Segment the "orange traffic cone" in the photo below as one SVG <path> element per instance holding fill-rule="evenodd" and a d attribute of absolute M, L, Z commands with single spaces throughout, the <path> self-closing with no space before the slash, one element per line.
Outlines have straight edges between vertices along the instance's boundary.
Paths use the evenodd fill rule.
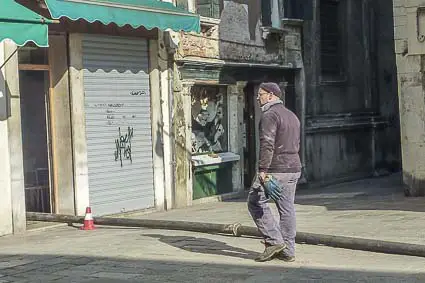
<path fill-rule="evenodd" d="M 91 208 L 87 206 L 84 221 L 84 225 L 79 229 L 84 230 L 93 230 L 95 229 L 94 222 L 92 215 Z"/>

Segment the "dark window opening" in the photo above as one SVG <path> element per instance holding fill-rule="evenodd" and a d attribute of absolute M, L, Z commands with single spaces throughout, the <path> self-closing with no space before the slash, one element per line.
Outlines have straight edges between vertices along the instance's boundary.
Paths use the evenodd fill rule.
<path fill-rule="evenodd" d="M 176 2 L 176 6 L 183 9 L 188 10 L 188 0 L 177 0 Z"/>
<path fill-rule="evenodd" d="M 261 5 L 262 21 L 262 25 L 266 27 L 272 26 L 271 12 L 271 0 L 261 0 Z"/>
<path fill-rule="evenodd" d="M 21 128 L 25 197 L 26 212 L 37 212 L 50 213 L 52 209 L 51 179 L 50 172 L 51 167 L 50 156 L 49 111 L 49 88 L 48 55 L 47 48 L 39 48 L 32 44 L 26 46 L 21 48 L 18 53 L 19 69 L 20 98 L 21 120 Z"/>
<path fill-rule="evenodd" d="M 343 76 L 343 51 L 341 27 L 340 0 L 321 0 L 320 4 L 320 8 L 321 50 L 321 71 L 322 75 L 331 76 Z"/>
<path fill-rule="evenodd" d="M 287 18 L 293 19 L 312 20 L 313 18 L 313 5 L 312 0 L 284 0 L 284 17 Z"/>
<path fill-rule="evenodd" d="M 197 12 L 200 16 L 219 19 L 220 17 L 221 12 L 223 8 L 223 0 L 196 0 L 196 8 Z"/>

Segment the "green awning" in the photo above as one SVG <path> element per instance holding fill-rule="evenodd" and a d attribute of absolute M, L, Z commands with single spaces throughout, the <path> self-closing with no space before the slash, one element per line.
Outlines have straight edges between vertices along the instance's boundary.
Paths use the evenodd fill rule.
<path fill-rule="evenodd" d="M 1 0 L 0 17 L 0 42 L 5 39 L 9 39 L 15 42 L 19 46 L 25 45 L 28 42 L 32 42 L 41 47 L 48 47 L 48 24 L 52 22 L 23 6 L 12 0 Z"/>
<path fill-rule="evenodd" d="M 171 29 L 175 31 L 191 31 L 200 32 L 200 19 L 198 15 L 188 12 L 183 9 L 176 7 L 171 3 L 165 2 L 161 2 L 158 0 L 45 0 L 48 8 L 51 14 L 52 18 L 57 19 L 64 17 L 74 20 L 83 19 L 91 23 L 98 21 L 106 25 L 113 23 L 121 27 L 128 24 L 134 28 L 142 26 L 149 30 L 154 28 L 158 28 L 162 30 Z"/>

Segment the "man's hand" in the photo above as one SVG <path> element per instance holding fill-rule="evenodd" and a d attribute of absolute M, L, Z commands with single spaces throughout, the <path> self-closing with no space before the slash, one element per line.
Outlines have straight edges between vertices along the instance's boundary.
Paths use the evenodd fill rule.
<path fill-rule="evenodd" d="M 266 196 L 271 198 L 272 200 L 277 201 L 281 198 L 281 187 L 275 178 L 271 175 L 267 175 L 263 172 L 259 173 L 259 177 L 260 181 L 263 186 L 264 187 Z M 263 176 L 260 175 L 264 174 L 263 175 Z"/>
<path fill-rule="evenodd" d="M 261 182 L 264 182 L 266 175 L 266 173 L 264 172 L 259 172 L 259 178 Z"/>

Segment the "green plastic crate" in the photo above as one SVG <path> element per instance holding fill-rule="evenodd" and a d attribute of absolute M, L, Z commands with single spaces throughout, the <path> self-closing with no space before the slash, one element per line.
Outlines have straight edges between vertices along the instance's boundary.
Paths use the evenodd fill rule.
<path fill-rule="evenodd" d="M 202 166 L 196 167 L 194 171 L 193 182 L 193 200 L 211 196 L 229 193 L 233 191 L 232 178 L 232 163 L 226 163 L 218 165 Z"/>

